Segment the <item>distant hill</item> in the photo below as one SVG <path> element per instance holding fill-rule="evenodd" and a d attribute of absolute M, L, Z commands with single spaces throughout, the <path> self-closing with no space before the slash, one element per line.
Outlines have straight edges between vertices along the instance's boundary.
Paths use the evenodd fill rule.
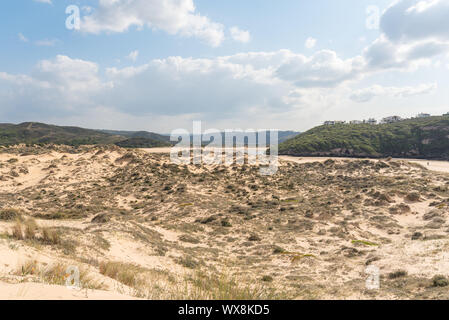
<path fill-rule="evenodd" d="M 74 146 L 83 145 L 114 144 L 121 147 L 128 148 L 147 148 L 171 146 L 176 143 L 170 141 L 170 136 L 157 134 L 152 132 L 142 131 L 95 130 L 68 126 L 58 126 L 35 122 L 28 122 L 19 124 L 0 124 L 0 145 L 31 144 L 61 144 Z M 278 134 L 280 143 L 281 142 L 300 133 L 292 131 L 279 131 Z M 239 133 L 232 133 L 238 136 L 243 135 Z M 222 135 L 223 142 L 225 140 L 224 133 Z"/>
<path fill-rule="evenodd" d="M 354 157 L 394 157 L 440 159 L 449 160 L 449 116 L 440 116 L 420 119 L 410 119 L 391 124 L 372 125 L 366 124 L 343 124 L 318 126 L 279 145 L 279 153 L 284 155 L 305 156 L 331 156 Z"/>
<path fill-rule="evenodd" d="M 112 144 L 120 145 L 126 147 L 135 147 L 135 145 L 142 145 L 146 147 L 151 146 L 163 146 L 168 144 L 164 142 L 155 134 L 155 138 L 141 138 L 135 141 L 134 138 L 95 130 L 76 127 L 58 126 L 34 122 L 27 122 L 19 124 L 0 124 L 0 145 L 11 145 L 23 143 L 26 144 L 62 144 L 74 146 L 83 145 Z"/>
<path fill-rule="evenodd" d="M 300 132 L 290 131 L 279 131 L 278 133 L 279 143 L 281 143 L 288 140 L 293 138 L 301 134 Z"/>
<path fill-rule="evenodd" d="M 129 131 L 109 130 L 98 130 L 99 132 L 126 137 L 130 139 L 137 138 L 141 138 L 154 140 L 169 143 L 170 141 L 170 136 L 158 134 L 152 132 L 144 131 Z"/>
<path fill-rule="evenodd" d="M 114 143 L 118 146 L 125 148 L 146 148 L 165 147 L 171 146 L 173 145 L 168 142 L 153 139 L 138 137 L 134 137 L 132 138 L 127 139 Z"/>
<path fill-rule="evenodd" d="M 0 124 L 0 145 L 12 145 L 21 143 L 30 144 L 47 144 L 51 143 L 56 144 L 77 145 L 100 144 L 112 144 L 124 139 L 123 137 L 116 136 L 100 132 L 93 130 L 76 127 L 68 127 L 51 125 L 33 122 L 27 122 L 16 125 L 14 124 Z"/>
<path fill-rule="evenodd" d="M 219 132 L 222 136 L 222 144 L 226 143 L 228 145 L 232 145 L 234 138 L 239 139 L 239 142 L 240 141 L 247 138 L 245 138 L 247 134 L 241 132 L 235 131 L 237 132 L 231 132 L 226 135 L 225 132 Z M 280 143 L 292 138 L 295 137 L 300 134 L 299 132 L 291 131 L 278 131 L 278 143 Z M 267 145 L 270 144 L 270 136 L 268 133 L 267 136 L 266 141 Z M 256 140 L 258 140 L 259 133 L 256 133 Z M 244 140 L 246 142 L 247 144 L 247 140 Z M 208 143 L 203 143 L 206 144 Z"/>

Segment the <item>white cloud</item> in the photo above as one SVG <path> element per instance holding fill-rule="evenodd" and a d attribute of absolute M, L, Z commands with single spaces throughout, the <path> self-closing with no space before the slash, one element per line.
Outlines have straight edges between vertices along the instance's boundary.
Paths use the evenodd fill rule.
<path fill-rule="evenodd" d="M 276 73 L 281 79 L 290 81 L 298 87 L 310 88 L 311 87 L 334 87 L 348 80 L 352 80 L 361 75 L 364 67 L 364 62 L 361 57 L 357 57 L 345 60 L 341 59 L 335 52 L 328 50 L 322 50 L 309 57 L 298 54 L 291 54 L 287 60 L 277 69 Z"/>
<path fill-rule="evenodd" d="M 180 35 L 186 37 L 196 37 L 215 47 L 219 46 L 224 40 L 224 29 L 223 25 L 212 21 L 207 17 L 197 13 L 193 0 L 100 0 L 98 7 L 92 14 L 84 17 L 81 26 L 81 30 L 89 33 L 114 32 L 119 33 L 127 31 L 132 27 L 142 28 L 146 26 L 150 28 L 159 29 L 164 31 L 172 35 Z"/>
<path fill-rule="evenodd" d="M 364 67 L 359 58 L 344 60 L 331 51 L 321 51 L 309 57 L 294 53 L 287 49 L 271 52 L 255 52 L 205 59 L 174 57 L 152 60 L 144 64 L 122 68 L 108 68 L 102 73 L 96 63 L 59 55 L 53 59 L 40 61 L 29 75 L 13 75 L 0 72 L 0 116 L 7 121 L 13 121 L 57 119 L 58 123 L 83 124 L 95 127 L 110 123 L 112 127 L 119 127 L 122 119 L 131 127 L 135 124 L 153 123 L 157 122 L 160 129 L 166 131 L 182 122 L 184 126 L 192 119 L 201 119 L 215 125 L 229 123 L 250 126 L 268 124 L 283 124 L 300 125 L 292 119 L 301 119 L 301 129 L 315 123 L 330 110 L 353 103 L 367 101 L 377 97 L 395 97 L 404 98 L 414 95 L 430 93 L 436 89 L 436 83 L 414 87 L 385 87 L 376 86 L 352 92 L 348 85 L 364 73 Z M 92 119 L 103 119 L 95 125 Z M 154 119 L 165 120 L 160 123 Z M 153 126 L 147 130 L 156 130 Z"/>
<path fill-rule="evenodd" d="M 315 47 L 317 42 L 317 40 L 311 37 L 310 37 L 306 40 L 305 45 L 305 47 L 309 49 L 311 49 Z"/>
<path fill-rule="evenodd" d="M 98 66 L 94 63 L 60 55 L 52 60 L 44 60 L 38 63 L 30 75 L 13 75 L 5 73 L 0 73 L 0 102 L 2 106 L 1 115 L 13 121 L 17 119 L 19 121 L 37 119 L 43 119 L 54 116 L 67 117 L 83 112 L 88 109 L 98 107 L 94 99 L 94 93 L 96 94 L 111 84 L 101 81 L 98 76 Z"/>
<path fill-rule="evenodd" d="M 234 40 L 239 42 L 246 43 L 250 41 L 251 37 L 249 31 L 245 31 L 240 29 L 237 27 L 231 27 L 230 30 L 231 35 Z"/>
<path fill-rule="evenodd" d="M 400 0 L 393 3 L 382 15 L 380 23 L 382 34 L 376 41 L 365 50 L 364 54 L 369 66 L 373 69 L 390 69 L 390 68 L 407 70 L 414 69 L 420 65 L 428 65 L 431 63 L 430 59 L 449 52 L 449 12 L 449 2 L 446 0 Z"/>
<path fill-rule="evenodd" d="M 396 2 L 386 10 L 381 19 L 380 25 L 382 30 L 389 39 L 395 42 L 422 40 L 426 40 L 430 38 L 441 41 L 449 41 L 449 2 L 446 0 L 401 0 Z"/>
<path fill-rule="evenodd" d="M 54 60 L 43 60 L 38 63 L 33 73 L 33 79 L 40 82 L 44 82 L 48 84 L 48 88 L 53 88 L 69 94 L 76 92 L 80 94 L 88 92 L 94 92 L 109 86 L 109 84 L 101 81 L 98 75 L 99 68 L 97 64 L 95 63 L 78 59 L 72 59 L 63 55 L 58 55 Z"/>
<path fill-rule="evenodd" d="M 331 51 L 320 51 L 309 57 L 286 50 L 270 52 L 252 52 L 206 59 L 174 57 L 152 60 L 144 64 L 122 68 L 107 68 L 103 74 L 96 63 L 60 55 L 53 59 L 40 61 L 30 75 L 14 75 L 4 74 L 0 79 L 0 104 L 7 106 L 0 113 L 4 119 L 26 115 L 72 119 L 90 118 L 92 110 L 109 110 L 108 114 L 128 115 L 122 118 L 163 118 L 202 119 L 206 121 L 227 121 L 244 123 L 244 119 L 257 118 L 261 124 L 266 117 L 291 119 L 293 113 L 302 110 L 313 119 L 316 112 L 334 105 L 341 98 L 337 88 L 349 80 L 356 79 L 364 68 L 360 57 L 344 60 Z M 176 122 L 170 121 L 165 126 L 170 126 Z"/>
<path fill-rule="evenodd" d="M 29 41 L 27 37 L 25 37 L 22 33 L 18 33 L 18 37 L 20 41 L 24 42 L 28 42 Z"/>
<path fill-rule="evenodd" d="M 52 4 L 52 0 L 34 0 L 32 1 L 43 3 Z"/>
<path fill-rule="evenodd" d="M 83 13 L 87 14 L 91 14 L 93 12 L 93 8 L 90 6 L 84 6 L 80 9 L 84 12 Z"/>
<path fill-rule="evenodd" d="M 249 64 L 239 64 L 231 62 L 232 57 L 221 57 L 213 59 L 199 59 L 175 57 L 170 57 L 165 59 L 154 60 L 145 65 L 120 69 L 112 68 L 107 70 L 108 79 L 114 83 L 114 87 L 104 93 L 101 97 L 103 105 L 113 105 L 119 109 L 126 109 L 136 113 L 153 113 L 166 115 L 200 113 L 207 117 L 227 116 L 225 114 L 239 113 L 243 115 L 252 108 L 271 108 L 276 109 L 289 107 L 282 101 L 282 97 L 290 91 L 290 85 L 276 78 L 274 74 L 274 69 L 268 70 L 268 65 L 260 70 Z"/>
<path fill-rule="evenodd" d="M 139 51 L 137 50 L 135 50 L 131 52 L 127 57 L 129 59 L 133 61 L 134 62 L 136 61 L 139 55 Z"/>
<path fill-rule="evenodd" d="M 350 97 L 350 99 L 356 102 L 362 103 L 367 102 L 377 97 L 382 97 L 389 96 L 398 98 L 402 98 L 434 93 L 438 87 L 436 83 L 431 84 L 422 84 L 418 86 L 414 87 L 385 87 L 378 85 L 371 86 L 371 87 L 355 91 Z"/>
<path fill-rule="evenodd" d="M 41 40 L 35 41 L 35 45 L 39 46 L 43 46 L 52 47 L 56 45 L 59 41 L 60 40 L 54 39 L 43 39 L 45 40 Z"/>
<path fill-rule="evenodd" d="M 74 116 L 93 108 L 105 108 L 134 116 L 155 115 L 162 116 L 186 116 L 195 114 L 204 119 L 231 118 L 242 117 L 247 119 L 249 114 L 260 116 L 270 113 L 287 112 L 311 100 L 306 92 L 302 92 L 303 100 L 299 99 L 294 90 L 309 87 L 320 86 L 319 81 L 312 75 L 314 68 L 326 72 L 323 68 L 332 68 L 333 61 L 324 61 L 328 58 L 339 60 L 332 54 L 328 55 L 320 53 L 310 59 L 286 50 L 274 52 L 247 53 L 210 59 L 199 59 L 175 57 L 154 60 L 139 66 L 120 69 L 109 67 L 101 78 L 97 63 L 75 59 L 60 55 L 54 59 L 40 61 L 30 76 L 3 74 L 3 97 L 0 89 L 0 104 L 15 107 L 5 109 L 0 113 L 7 118 L 11 118 L 7 110 L 17 115 L 27 115 L 31 106 L 35 114 L 44 115 L 67 114 Z M 300 65 L 303 70 L 307 70 L 301 84 L 297 83 L 292 74 L 288 75 L 282 70 L 284 65 Z M 60 108 L 59 112 L 53 109 Z"/>

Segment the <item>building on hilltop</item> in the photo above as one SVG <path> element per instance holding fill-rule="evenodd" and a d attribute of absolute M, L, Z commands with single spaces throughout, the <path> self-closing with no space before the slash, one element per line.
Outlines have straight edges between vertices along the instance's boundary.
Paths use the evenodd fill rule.
<path fill-rule="evenodd" d="M 326 121 L 322 124 L 326 125 L 330 125 L 345 124 L 367 124 L 365 123 L 372 124 L 377 124 L 377 120 L 372 118 L 369 118 L 371 119 L 360 121 L 362 120 L 352 120 L 348 122 L 346 121 L 337 121 L 339 120 L 333 121 Z"/>
<path fill-rule="evenodd" d="M 326 121 L 325 120 L 324 125 L 331 125 L 344 124 L 347 122 L 345 121 Z"/>
<path fill-rule="evenodd" d="M 402 118 L 398 116 L 389 116 L 391 117 L 386 117 L 382 119 L 381 123 L 384 124 L 394 123 L 398 122 L 402 120 Z"/>
<path fill-rule="evenodd" d="M 417 115 L 417 118 L 426 118 L 431 117 L 431 115 L 427 113 L 421 113 Z"/>
<path fill-rule="evenodd" d="M 377 124 L 377 120 L 373 118 L 369 118 L 368 120 L 363 120 L 363 123 L 366 123 L 371 125 L 375 125 Z"/>

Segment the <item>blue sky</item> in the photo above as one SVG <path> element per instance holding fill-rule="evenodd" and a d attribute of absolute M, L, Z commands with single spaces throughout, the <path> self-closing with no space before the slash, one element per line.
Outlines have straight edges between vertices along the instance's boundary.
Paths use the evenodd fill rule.
<path fill-rule="evenodd" d="M 203 120 L 207 127 L 226 128 L 271 128 L 305 130 L 328 119 L 347 120 L 392 115 L 411 116 L 421 112 L 439 114 L 449 111 L 449 83 L 447 75 L 449 68 L 449 0 L 376 0 L 375 7 L 379 13 L 379 28 L 366 27 L 374 16 L 366 11 L 374 2 L 365 0 L 285 0 L 281 1 L 259 0 L 238 1 L 234 0 L 113 0 L 91 1 L 47 0 L 4 1 L 0 13 L 0 38 L 2 42 L 0 53 L 0 122 L 39 121 L 96 128 L 144 130 L 166 132 L 179 127 L 190 128 L 192 120 Z M 80 30 L 67 30 L 65 22 L 68 16 L 65 11 L 70 4 L 80 8 L 81 18 Z"/>

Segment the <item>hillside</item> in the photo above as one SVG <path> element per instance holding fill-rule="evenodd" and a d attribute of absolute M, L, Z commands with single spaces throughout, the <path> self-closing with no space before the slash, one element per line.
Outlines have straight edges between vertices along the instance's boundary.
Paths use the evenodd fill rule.
<path fill-rule="evenodd" d="M 0 145 L 4 146 L 20 144 L 63 144 L 72 146 L 87 145 L 103 145 L 116 144 L 125 147 L 143 147 L 164 146 L 169 145 L 163 141 L 164 137 L 159 135 L 146 132 L 144 136 L 129 136 L 95 130 L 73 127 L 59 126 L 33 122 L 27 122 L 16 125 L 14 124 L 0 124 Z"/>
<path fill-rule="evenodd" d="M 77 145 L 100 144 L 111 144 L 125 139 L 122 137 L 116 136 L 109 134 L 103 133 L 93 130 L 76 127 L 65 127 L 32 122 L 27 122 L 16 125 L 12 124 L 0 124 L 0 145 L 12 145 L 21 143 L 30 144 L 47 144 L 51 143 L 56 144 L 63 144 L 75 146 Z"/>
<path fill-rule="evenodd" d="M 87 145 L 104 145 L 113 144 L 125 148 L 143 148 L 166 147 L 173 145 L 170 141 L 170 136 L 158 134 L 146 131 L 97 130 L 87 129 L 76 127 L 70 127 L 51 125 L 34 122 L 28 122 L 19 124 L 0 124 L 0 146 L 7 146 L 19 144 L 63 144 L 72 146 Z M 290 131 L 279 131 L 279 142 L 282 142 L 299 134 L 298 132 Z M 223 132 L 223 142 L 226 142 Z M 238 133 L 233 133 L 237 136 L 241 135 Z M 269 136 L 267 142 L 269 144 Z"/>
<path fill-rule="evenodd" d="M 126 137 L 130 139 L 139 138 L 149 139 L 162 142 L 169 143 L 170 141 L 170 136 L 157 134 L 152 132 L 144 131 L 130 131 L 110 130 L 99 130 L 99 132 Z"/>
<path fill-rule="evenodd" d="M 284 155 L 305 156 L 331 156 L 354 157 L 394 157 L 440 159 L 449 159 L 449 141 L 448 137 L 449 125 L 449 116 L 439 116 L 422 119 L 412 119 L 390 124 L 373 125 L 365 124 L 345 124 L 330 126 L 318 126 L 292 139 L 287 140 L 279 146 L 279 153 Z"/>
<path fill-rule="evenodd" d="M 163 147 L 167 147 L 172 145 L 168 142 L 152 139 L 140 137 L 131 137 L 133 138 L 126 139 L 122 141 L 116 142 L 115 145 L 116 145 L 123 148 L 148 148 Z"/>
<path fill-rule="evenodd" d="M 278 133 L 278 137 L 279 143 L 281 143 L 293 138 L 301 134 L 300 132 L 292 131 L 279 131 Z"/>
<path fill-rule="evenodd" d="M 247 133 L 238 131 L 232 131 L 227 133 L 223 132 L 219 133 L 222 135 L 222 143 L 228 145 L 232 145 L 234 141 L 234 138 L 238 140 L 240 144 L 243 141 L 245 141 L 245 144 L 248 143 L 247 138 Z M 287 140 L 295 137 L 300 134 L 300 132 L 290 131 L 278 131 L 278 143 L 281 143 Z M 266 134 L 266 144 L 270 144 L 270 134 Z M 259 137 L 259 133 L 256 133 L 256 140 L 258 141 Z M 203 137 L 204 143 L 205 145 L 207 140 L 207 139 Z"/>

